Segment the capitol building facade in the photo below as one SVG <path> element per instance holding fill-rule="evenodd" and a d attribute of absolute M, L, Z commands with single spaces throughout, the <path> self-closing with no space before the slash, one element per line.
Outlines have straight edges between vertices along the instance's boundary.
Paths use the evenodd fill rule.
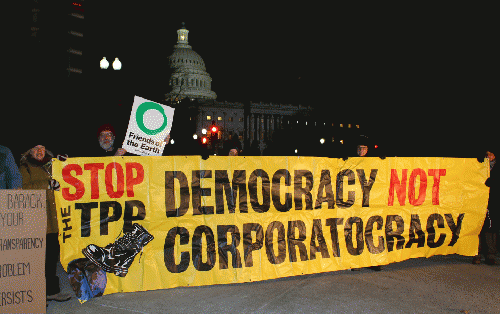
<path fill-rule="evenodd" d="M 193 136 L 197 138 L 207 137 L 212 138 L 211 127 L 214 123 L 218 128 L 216 136 L 218 148 L 222 148 L 222 143 L 236 139 L 241 143 L 241 148 L 246 150 L 251 147 L 259 150 L 261 154 L 271 141 L 277 131 L 289 128 L 299 123 L 326 127 L 330 128 L 336 126 L 329 121 L 308 121 L 303 118 L 308 117 L 313 113 L 312 107 L 299 105 L 255 102 L 242 103 L 236 102 L 216 101 L 217 95 L 211 88 L 212 79 L 207 71 L 204 60 L 192 48 L 188 43 L 188 31 L 183 24 L 182 28 L 177 31 L 178 39 L 172 54 L 168 57 L 171 71 L 171 76 L 169 80 L 170 92 L 165 95 L 165 100 L 169 103 L 176 103 L 183 100 L 186 105 L 190 107 L 191 119 L 195 128 Z M 344 128 L 359 129 L 359 125 L 346 124 Z M 334 137 L 330 136 L 326 141 L 334 141 Z M 337 124 L 336 127 L 344 127 L 344 124 Z"/>

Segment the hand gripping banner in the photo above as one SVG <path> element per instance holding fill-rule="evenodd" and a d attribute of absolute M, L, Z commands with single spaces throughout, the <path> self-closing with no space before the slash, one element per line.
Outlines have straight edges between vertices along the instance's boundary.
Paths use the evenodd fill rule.
<path fill-rule="evenodd" d="M 53 160 L 53 176 L 62 186 L 56 194 L 59 223 L 62 265 L 70 272 L 70 279 L 86 287 L 87 293 L 80 300 L 103 294 L 160 289 L 185 286 L 237 283 L 387 264 L 413 258 L 450 254 L 474 256 L 478 249 L 478 238 L 486 213 L 489 189 L 483 184 L 489 175 L 489 166 L 474 159 L 442 158 L 351 158 L 347 160 L 309 157 L 212 157 L 204 161 L 199 156 L 70 158 L 64 162 Z"/>

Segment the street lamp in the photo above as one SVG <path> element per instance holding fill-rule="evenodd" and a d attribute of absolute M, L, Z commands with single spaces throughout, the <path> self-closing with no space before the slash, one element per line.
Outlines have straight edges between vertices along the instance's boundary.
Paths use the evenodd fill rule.
<path fill-rule="evenodd" d="M 198 138 L 197 134 L 194 134 L 193 137 L 194 141 L 195 140 Z"/>
<path fill-rule="evenodd" d="M 112 64 L 113 69 L 115 70 L 119 70 L 122 68 L 122 64 L 120 60 L 117 58 L 116 57 Z M 100 68 L 102 69 L 106 69 L 109 67 L 109 63 L 106 58 L 107 57 L 103 57 L 103 58 L 100 62 Z"/>
<path fill-rule="evenodd" d="M 100 68 L 103 69 L 107 69 L 109 67 L 109 63 L 106 59 L 106 57 L 102 57 L 104 58 L 100 61 Z"/>
<path fill-rule="evenodd" d="M 324 144 L 325 143 L 325 139 L 323 138 L 321 138 L 320 141 L 321 144 Z"/>
<path fill-rule="evenodd" d="M 118 58 L 115 58 L 115 59 L 112 65 L 114 70 L 120 70 L 122 66 L 122 65 Z"/>

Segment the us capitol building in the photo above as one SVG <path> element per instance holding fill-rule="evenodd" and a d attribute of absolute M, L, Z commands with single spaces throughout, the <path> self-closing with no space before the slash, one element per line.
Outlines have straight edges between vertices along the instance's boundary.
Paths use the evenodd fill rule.
<path fill-rule="evenodd" d="M 262 153 L 277 130 L 282 130 L 290 127 L 290 125 L 299 124 L 297 117 L 306 117 L 312 115 L 313 109 L 309 106 L 254 102 L 245 103 L 216 101 L 217 94 L 210 89 L 212 80 L 200 55 L 194 51 L 188 43 L 188 31 L 182 22 L 182 27 L 177 30 L 178 38 L 172 54 L 168 57 L 171 73 L 169 84 L 171 91 L 165 95 L 165 100 L 169 103 L 175 103 L 179 101 L 188 99 L 192 114 L 190 118 L 195 126 L 195 137 L 212 137 L 211 127 L 214 123 L 218 126 L 217 135 L 219 145 L 224 142 L 235 138 L 239 139 L 243 149 L 247 149 L 251 147 L 257 148 Z M 323 126 L 334 127 L 333 122 L 319 121 Z M 346 124 L 345 128 L 359 129 L 359 125 Z M 309 125 L 313 124 L 317 126 L 318 121 L 309 121 Z M 333 135 L 325 141 L 334 141 Z M 299 121 L 307 125 L 308 121 Z M 336 127 L 345 127 L 342 123 Z"/>

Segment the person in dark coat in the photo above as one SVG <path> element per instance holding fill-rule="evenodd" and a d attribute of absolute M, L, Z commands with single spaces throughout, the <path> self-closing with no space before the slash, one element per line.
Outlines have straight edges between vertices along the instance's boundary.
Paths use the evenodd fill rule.
<path fill-rule="evenodd" d="M 46 287 L 47 301 L 54 300 L 60 302 L 69 300 L 71 295 L 61 292 L 59 278 L 56 273 L 57 265 L 59 258 L 60 250 L 58 238 L 58 226 L 54 190 L 58 189 L 59 184 L 52 177 L 52 159 L 54 155 L 42 145 L 37 145 L 21 155 L 19 171 L 22 177 L 22 188 L 27 189 L 46 190 L 46 202 L 47 218 L 45 267 Z"/>
<path fill-rule="evenodd" d="M 367 137 L 363 135 L 359 137 L 357 145 L 357 153 L 358 157 L 368 157 L 368 153 L 369 141 Z M 382 267 L 378 265 L 377 266 L 373 266 L 367 267 L 370 269 L 374 271 L 381 271 Z M 351 271 L 357 271 L 360 269 L 356 268 L 352 268 Z"/>
<path fill-rule="evenodd" d="M 494 167 L 496 163 L 496 157 L 498 150 L 495 148 L 490 148 L 486 154 L 490 164 L 490 177 L 486 180 L 485 184 L 490 188 L 487 212 L 483 226 L 483 227 L 479 236 L 479 245 L 478 254 L 472 259 L 472 264 L 481 264 L 481 254 L 485 252 L 485 263 L 489 265 L 493 265 L 497 264 L 495 260 L 495 255 L 497 252 L 497 234 L 500 228 L 500 187 L 498 167 Z"/>
<path fill-rule="evenodd" d="M 21 189 L 22 185 L 22 178 L 10 149 L 6 147 L 0 145 L 0 189 Z"/>

